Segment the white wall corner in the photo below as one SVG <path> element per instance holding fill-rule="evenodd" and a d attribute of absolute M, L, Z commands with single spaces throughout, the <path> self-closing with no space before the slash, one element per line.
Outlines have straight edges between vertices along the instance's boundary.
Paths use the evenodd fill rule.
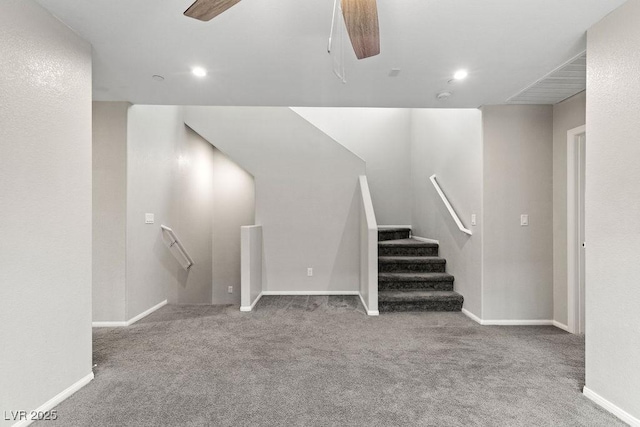
<path fill-rule="evenodd" d="M 554 326 L 567 332 L 570 332 L 569 329 L 568 325 L 563 324 L 555 320 L 553 320 L 553 326 Z"/>
<path fill-rule="evenodd" d="M 262 291 L 256 298 L 253 303 L 249 306 L 241 306 L 240 309 L 241 312 L 248 312 L 252 311 L 255 306 L 259 300 L 260 300 L 264 293 Z"/>
<path fill-rule="evenodd" d="M 584 385 L 583 394 L 592 401 L 600 406 L 620 419 L 628 424 L 633 427 L 640 427 L 640 418 L 635 417 L 616 405 L 601 396 L 590 389 Z"/>
<path fill-rule="evenodd" d="M 464 314 L 472 320 L 476 322 L 481 325 L 483 324 L 483 323 L 482 319 L 464 308 L 462 308 L 462 313 Z"/>
<path fill-rule="evenodd" d="M 166 300 L 165 300 L 143 312 L 126 322 L 126 326 L 129 326 L 134 323 L 149 315 L 159 309 L 166 305 L 168 301 Z"/>
<path fill-rule="evenodd" d="M 100 321 L 92 322 L 92 327 L 124 327 L 129 326 L 156 311 L 166 305 L 168 301 L 164 300 L 156 305 L 141 313 L 127 321 Z"/>
<path fill-rule="evenodd" d="M 44 412 L 49 411 L 58 405 L 94 379 L 94 373 L 91 372 L 49 400 L 33 411 L 30 412 Z M 22 420 L 12 425 L 15 427 L 24 427 L 32 424 L 33 420 Z"/>
<path fill-rule="evenodd" d="M 377 310 L 369 310 L 364 298 L 361 293 L 358 293 L 364 308 L 365 308 L 367 315 L 372 316 L 379 316 L 379 311 Z"/>

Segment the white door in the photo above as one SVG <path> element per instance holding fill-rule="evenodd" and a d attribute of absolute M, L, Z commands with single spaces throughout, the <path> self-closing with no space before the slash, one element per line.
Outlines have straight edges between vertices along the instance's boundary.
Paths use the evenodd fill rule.
<path fill-rule="evenodd" d="M 570 332 L 577 334 L 585 334 L 585 253 L 586 249 L 585 234 L 585 189 L 586 141 L 585 125 L 567 132 L 567 285 L 568 291 L 567 300 L 568 328 Z"/>

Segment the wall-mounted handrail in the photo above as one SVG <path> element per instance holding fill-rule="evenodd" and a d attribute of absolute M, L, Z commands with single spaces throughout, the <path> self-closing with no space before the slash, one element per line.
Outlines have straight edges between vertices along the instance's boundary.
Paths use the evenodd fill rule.
<path fill-rule="evenodd" d="M 436 175 L 435 174 L 430 177 L 430 179 L 440 197 L 447 208 L 450 214 L 457 225 L 460 231 L 471 236 L 472 234 L 471 230 L 465 228 L 456 212 L 455 211 L 444 193 L 440 187 L 436 179 Z"/>
<path fill-rule="evenodd" d="M 185 270 L 187 270 L 195 263 L 191 257 L 188 253 L 183 245 L 175 233 L 171 228 L 161 224 L 161 229 L 169 235 L 172 241 L 168 243 L 170 249 L 174 247 L 178 248 L 179 251 L 188 263 L 188 265 L 184 266 Z"/>

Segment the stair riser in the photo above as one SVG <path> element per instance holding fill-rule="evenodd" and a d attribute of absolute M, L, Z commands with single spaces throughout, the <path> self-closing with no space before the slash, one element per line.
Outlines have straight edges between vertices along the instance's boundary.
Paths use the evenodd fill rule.
<path fill-rule="evenodd" d="M 379 291 L 395 290 L 404 291 L 454 291 L 454 286 L 452 281 L 440 281 L 418 282 L 396 281 L 390 281 L 388 282 L 379 282 L 378 287 Z"/>
<path fill-rule="evenodd" d="M 422 272 L 431 272 L 444 273 L 446 269 L 446 264 L 444 263 L 379 263 L 379 272 L 388 273 L 399 273 Z"/>
<path fill-rule="evenodd" d="M 397 312 L 420 311 L 445 311 L 449 312 L 456 311 L 461 311 L 463 302 L 458 300 L 450 300 L 446 301 L 433 301 L 411 302 L 379 302 L 379 312 Z"/>
<path fill-rule="evenodd" d="M 378 255 L 381 256 L 438 256 L 438 247 L 378 247 Z"/>
<path fill-rule="evenodd" d="M 396 231 L 390 231 L 378 230 L 378 241 L 386 241 L 391 240 L 408 239 L 410 236 L 410 230 Z"/>

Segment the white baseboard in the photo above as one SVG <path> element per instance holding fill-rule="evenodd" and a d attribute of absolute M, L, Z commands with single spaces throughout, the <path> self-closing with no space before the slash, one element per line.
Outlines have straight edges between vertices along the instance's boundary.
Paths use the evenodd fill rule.
<path fill-rule="evenodd" d="M 361 293 L 358 293 L 358 294 L 365 309 L 367 313 L 367 315 L 372 316 L 379 316 L 379 311 L 377 310 L 369 310 L 369 309 Z"/>
<path fill-rule="evenodd" d="M 167 304 L 167 300 L 165 300 L 154 306 L 134 317 L 128 321 L 127 322 L 127 326 L 129 326 L 134 323 L 149 315 Z"/>
<path fill-rule="evenodd" d="M 438 240 L 421 237 L 413 235 L 411 237 L 416 240 L 428 243 L 434 243 L 439 245 L 439 241 Z"/>
<path fill-rule="evenodd" d="M 147 316 L 166 305 L 168 301 L 165 300 L 141 313 L 129 320 L 124 322 L 120 321 L 104 321 L 92 322 L 92 327 L 124 327 L 129 326 Z"/>
<path fill-rule="evenodd" d="M 482 319 L 481 319 L 477 316 L 466 309 L 464 308 L 461 309 L 462 313 L 464 314 L 472 320 L 482 325 Z"/>
<path fill-rule="evenodd" d="M 97 322 L 92 322 L 92 327 L 96 328 L 107 327 L 123 327 L 127 326 L 127 322 L 125 321 L 95 321 Z"/>
<path fill-rule="evenodd" d="M 378 225 L 378 229 L 391 228 L 407 228 L 411 229 L 413 227 L 410 225 Z"/>
<path fill-rule="evenodd" d="M 309 295 L 318 296 L 346 295 L 359 295 L 359 291 L 263 291 L 262 295 L 268 296 L 269 295 L 292 296 L 311 296 Z"/>
<path fill-rule="evenodd" d="M 585 386 L 584 386 L 583 390 L 583 394 L 592 401 L 600 406 L 620 419 L 628 424 L 633 427 L 640 427 L 640 418 L 635 417 L 611 402 L 596 393 Z"/>
<path fill-rule="evenodd" d="M 568 326 L 559 322 L 555 320 L 553 320 L 553 326 L 554 326 L 568 332 L 570 332 Z"/>
<path fill-rule="evenodd" d="M 486 320 L 482 319 L 464 308 L 463 307 L 462 312 L 468 317 L 481 325 L 488 326 L 558 326 L 551 320 Z"/>
<path fill-rule="evenodd" d="M 58 394 L 49 400 L 33 411 L 34 412 L 44 412 L 49 411 L 83 387 L 91 381 L 94 377 L 93 371 L 87 375 Z M 30 425 L 34 420 L 23 420 L 14 424 L 13 427 L 24 427 Z"/>
<path fill-rule="evenodd" d="M 522 320 L 518 319 L 516 320 L 482 320 L 482 325 L 501 326 L 553 326 L 553 320 L 536 320 L 538 319 L 530 320 Z"/>
<path fill-rule="evenodd" d="M 263 295 L 262 291 L 256 298 L 253 303 L 249 306 L 241 306 L 240 309 L 241 312 L 250 312 L 261 298 Z"/>

